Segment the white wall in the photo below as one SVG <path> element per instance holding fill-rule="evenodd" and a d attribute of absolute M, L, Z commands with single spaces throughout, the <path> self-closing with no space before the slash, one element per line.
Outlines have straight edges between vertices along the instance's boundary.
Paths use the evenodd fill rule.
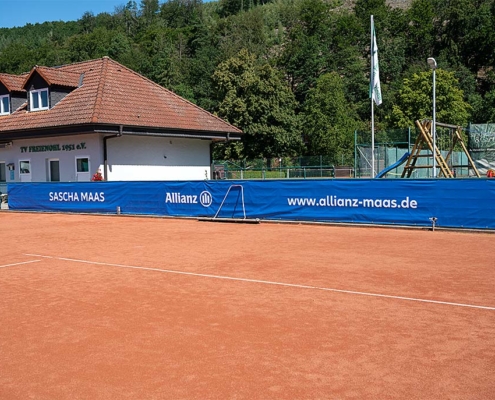
<path fill-rule="evenodd" d="M 31 168 L 31 182 L 44 182 L 48 181 L 48 160 L 51 159 L 59 160 L 60 170 L 60 181 L 64 182 L 72 182 L 77 180 L 76 169 L 76 157 L 89 157 L 89 180 L 102 163 L 103 152 L 101 146 L 101 141 L 99 135 L 95 134 L 58 137 L 36 139 L 14 140 L 12 146 L 4 148 L 0 148 L 0 162 L 13 163 L 15 167 L 13 180 L 11 177 L 11 173 L 7 168 L 6 173 L 6 182 L 20 182 L 19 165 L 19 160 L 29 160 Z M 38 146 L 54 146 L 58 149 L 46 151 Z"/>
<path fill-rule="evenodd" d="M 108 181 L 140 180 L 144 181 L 159 180 L 202 180 L 210 178 L 210 140 L 133 136 L 124 136 L 107 140 L 108 168 Z"/>
<path fill-rule="evenodd" d="M 201 180 L 210 179 L 210 140 L 133 136 L 124 136 L 107 139 L 108 175 L 108 181 L 195 180 Z M 53 159 L 59 160 L 61 182 L 88 181 L 99 168 L 104 175 L 103 144 L 102 136 L 98 134 L 79 135 L 38 139 L 15 140 L 11 146 L 4 149 L 0 147 L 0 162 L 11 163 L 15 165 L 14 177 L 12 180 L 10 171 L 6 170 L 7 182 L 20 182 L 19 165 L 19 160 L 29 160 L 31 167 L 30 182 L 45 182 L 49 180 L 48 173 L 48 160 Z M 76 172 L 76 157 L 89 157 L 89 174 L 78 179 Z M 46 150 L 35 146 L 55 146 L 56 150 Z M 71 145 L 75 146 L 72 151 Z"/>

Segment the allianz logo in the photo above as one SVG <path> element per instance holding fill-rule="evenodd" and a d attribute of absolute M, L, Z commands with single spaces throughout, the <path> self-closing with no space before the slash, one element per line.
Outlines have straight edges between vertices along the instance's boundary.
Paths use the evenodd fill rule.
<path fill-rule="evenodd" d="M 204 191 L 199 194 L 201 195 L 181 194 L 180 192 L 167 192 L 166 194 L 165 203 L 178 204 L 196 204 L 200 203 L 204 207 L 208 207 L 212 204 L 213 198 L 210 192 Z"/>

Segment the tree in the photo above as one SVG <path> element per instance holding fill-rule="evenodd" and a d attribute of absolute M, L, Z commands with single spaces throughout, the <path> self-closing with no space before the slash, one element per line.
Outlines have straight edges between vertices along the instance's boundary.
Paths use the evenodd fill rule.
<path fill-rule="evenodd" d="M 217 101 L 213 85 L 213 74 L 221 59 L 221 53 L 218 42 L 218 38 L 209 24 L 208 18 L 202 12 L 201 17 L 202 23 L 195 25 L 188 42 L 189 56 L 187 62 L 187 85 L 192 89 L 194 96 L 194 102 L 203 108 L 214 113 L 217 108 Z"/>
<path fill-rule="evenodd" d="M 131 36 L 135 34 L 138 24 L 138 10 L 136 2 L 131 0 L 124 6 L 116 7 L 116 17 L 122 21 L 122 25 L 124 28 L 127 35 Z"/>
<path fill-rule="evenodd" d="M 36 64 L 32 62 L 35 58 L 34 51 L 32 50 L 26 45 L 24 43 L 12 42 L 0 51 L 0 72 L 18 74 L 29 70 Z"/>
<path fill-rule="evenodd" d="M 220 10 L 220 15 L 223 17 L 227 17 L 231 15 L 234 15 L 241 12 L 249 9 L 253 4 L 251 0 L 219 0 Z"/>
<path fill-rule="evenodd" d="M 119 32 L 114 32 L 113 38 L 111 38 L 108 50 L 108 55 L 112 58 L 118 61 L 122 60 L 131 50 L 131 46 L 127 37 L 123 33 Z"/>
<path fill-rule="evenodd" d="M 81 33 L 87 34 L 91 33 L 96 26 L 96 21 L 95 17 L 93 13 L 88 11 L 89 12 L 85 12 L 79 21 L 79 23 L 81 27 Z"/>
<path fill-rule="evenodd" d="M 483 105 L 483 120 L 475 121 L 473 122 L 485 122 L 489 121 L 493 123 L 494 121 L 495 123 L 495 89 L 486 94 L 484 98 Z"/>
<path fill-rule="evenodd" d="M 435 18 L 434 9 L 431 0 L 415 0 L 407 12 L 407 16 L 409 23 L 407 26 L 406 36 L 407 44 L 407 55 L 412 59 L 424 61 L 434 53 L 435 32 L 433 22 Z"/>
<path fill-rule="evenodd" d="M 313 86 L 316 80 L 322 73 L 326 72 L 328 52 L 327 50 L 328 44 L 327 38 L 328 38 L 330 7 L 328 3 L 322 0 L 303 0 L 296 5 L 296 12 L 292 19 L 288 24 L 287 40 L 283 47 L 283 52 L 280 58 L 279 63 L 286 73 L 289 82 L 298 102 L 303 103 L 308 90 Z"/>
<path fill-rule="evenodd" d="M 354 11 L 357 18 L 361 20 L 364 26 L 369 26 L 370 20 L 370 16 L 373 15 L 375 19 L 383 21 L 387 19 L 387 15 L 390 11 L 390 7 L 386 5 L 386 0 L 356 0 L 354 7 Z"/>
<path fill-rule="evenodd" d="M 495 2 L 484 0 L 478 6 L 473 8 L 472 12 L 466 22 L 467 26 L 463 42 L 464 45 L 462 49 L 463 64 L 467 66 L 473 71 L 477 71 L 484 66 L 494 62 L 495 32 Z"/>
<path fill-rule="evenodd" d="M 349 11 L 341 11 L 330 14 L 329 28 L 328 35 L 323 53 L 326 58 L 326 72 L 336 72 L 344 81 L 345 94 L 346 102 L 353 104 L 360 115 L 365 121 L 370 115 L 368 94 L 369 84 L 369 47 L 370 43 L 369 30 L 369 20 L 365 29 L 353 13 Z M 383 69 L 383 58 L 380 61 L 380 69 Z M 320 72 L 319 76 L 325 72 Z"/>
<path fill-rule="evenodd" d="M 260 63 L 254 55 L 245 50 L 241 50 L 237 55 L 220 64 L 216 70 L 213 77 L 219 99 L 218 112 L 220 116 L 244 131 L 242 156 L 249 158 L 267 158 L 296 155 L 300 150 L 302 144 L 298 121 L 294 111 L 296 104 L 293 94 L 283 82 L 279 73 L 272 67 L 265 63 Z"/>
<path fill-rule="evenodd" d="M 432 71 L 427 71 L 413 74 L 410 78 L 404 79 L 403 88 L 399 91 L 396 104 L 394 104 L 392 112 L 389 118 L 391 123 L 397 127 L 403 127 L 414 126 L 414 120 L 428 119 L 432 119 Z M 459 83 L 452 72 L 440 69 L 436 69 L 436 120 L 445 123 L 460 125 L 465 125 L 469 120 L 471 110 L 471 106 L 464 101 L 464 96 L 463 92 L 459 87 Z"/>
<path fill-rule="evenodd" d="M 247 12 L 237 15 L 230 16 L 219 21 L 215 29 L 215 32 L 218 39 L 218 45 L 225 59 L 235 56 L 241 49 L 247 49 L 249 52 L 259 56 L 266 54 L 267 47 L 267 38 L 265 32 L 264 17 L 261 9 L 254 9 Z"/>
<path fill-rule="evenodd" d="M 303 110 L 303 122 L 306 145 L 308 155 L 328 155 L 340 160 L 342 156 L 349 161 L 352 160 L 353 144 L 353 132 L 363 126 L 359 121 L 357 114 L 352 105 L 346 101 L 344 80 L 336 73 L 332 72 L 321 76 L 317 81 L 315 87 L 309 91 Z"/>
<path fill-rule="evenodd" d="M 188 26 L 193 26 L 200 23 L 200 19 L 202 6 L 202 0 L 168 0 L 161 5 L 160 10 L 160 18 L 165 22 L 166 26 L 174 28 L 182 28 Z"/>
<path fill-rule="evenodd" d="M 0 28 L 0 72 L 23 73 L 38 65 L 54 66 L 108 55 L 148 78 L 173 90 L 211 112 L 221 112 L 247 132 L 244 142 L 248 154 L 275 154 L 300 147 L 299 132 L 298 116 L 306 118 L 305 127 L 316 137 L 321 134 L 322 142 L 312 141 L 304 152 L 341 151 L 326 139 L 331 134 L 340 135 L 341 131 L 330 131 L 339 125 L 327 114 L 337 112 L 321 99 L 329 92 L 349 108 L 351 120 L 369 124 L 371 113 L 368 94 L 370 65 L 370 14 L 374 17 L 378 45 L 383 104 L 375 109 L 375 127 L 379 130 L 400 126 L 412 126 L 415 119 L 431 117 L 431 71 L 427 71 L 426 57 L 435 57 L 443 69 L 453 71 L 458 83 L 451 82 L 446 97 L 442 96 L 442 71 L 438 70 L 437 107 L 439 118 L 447 122 L 463 120 L 479 123 L 493 121 L 495 113 L 495 0 L 408 0 L 409 8 L 396 7 L 400 1 L 380 0 L 221 0 L 213 2 L 197 0 L 125 0 L 113 13 L 83 13 L 78 21 L 31 24 L 15 28 Z M 220 63 L 239 58 L 240 49 L 246 49 L 255 61 L 239 75 L 246 77 L 249 70 L 254 77 L 236 92 L 230 97 L 224 97 L 228 91 L 212 79 Z M 279 103 L 264 91 L 268 86 L 282 94 Z M 237 94 L 245 108 L 245 121 L 240 118 L 242 111 L 234 109 Z M 450 98 L 458 89 L 462 90 L 464 103 L 454 102 Z M 225 146 L 226 151 L 238 152 L 244 151 L 242 146 Z M 343 84 L 343 91 L 337 79 L 326 77 L 328 73 L 336 73 Z M 416 82 L 412 76 L 426 74 L 421 82 Z M 353 8 L 341 7 L 342 3 L 355 4 Z M 233 109 L 226 111 L 229 100 Z M 287 95 L 287 85 L 294 97 Z M 323 121 L 315 117 L 319 112 Z M 267 138 L 275 138 L 272 144 Z"/>
<path fill-rule="evenodd" d="M 76 35 L 71 37 L 68 41 L 67 45 L 70 56 L 70 62 L 77 62 L 102 57 L 108 55 L 111 38 L 111 34 L 106 28 L 95 28 L 92 33 L 85 35 Z"/>
<path fill-rule="evenodd" d="M 141 18 L 145 20 L 144 21 L 145 26 L 152 24 L 156 17 L 160 8 L 158 0 L 141 0 L 140 7 Z"/>

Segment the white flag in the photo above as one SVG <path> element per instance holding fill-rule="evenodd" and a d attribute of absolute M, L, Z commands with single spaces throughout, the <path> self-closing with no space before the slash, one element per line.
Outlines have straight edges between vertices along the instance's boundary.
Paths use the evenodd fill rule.
<path fill-rule="evenodd" d="M 369 97 L 375 101 L 376 105 L 380 105 L 382 102 L 382 98 L 380 84 L 379 75 L 378 52 L 376 41 L 376 36 L 375 32 L 374 25 L 372 25 L 372 34 L 371 57 L 371 69 L 370 82 Z"/>

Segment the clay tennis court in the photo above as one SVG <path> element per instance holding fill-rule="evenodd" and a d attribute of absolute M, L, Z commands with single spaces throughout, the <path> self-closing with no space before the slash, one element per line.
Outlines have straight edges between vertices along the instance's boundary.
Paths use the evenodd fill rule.
<path fill-rule="evenodd" d="M 493 256 L 495 238 L 493 234 L 315 225 L 215 223 L 181 219 L 1 212 L 2 237 L 0 251 L 0 399 L 322 399 L 495 399 L 495 263 Z"/>

